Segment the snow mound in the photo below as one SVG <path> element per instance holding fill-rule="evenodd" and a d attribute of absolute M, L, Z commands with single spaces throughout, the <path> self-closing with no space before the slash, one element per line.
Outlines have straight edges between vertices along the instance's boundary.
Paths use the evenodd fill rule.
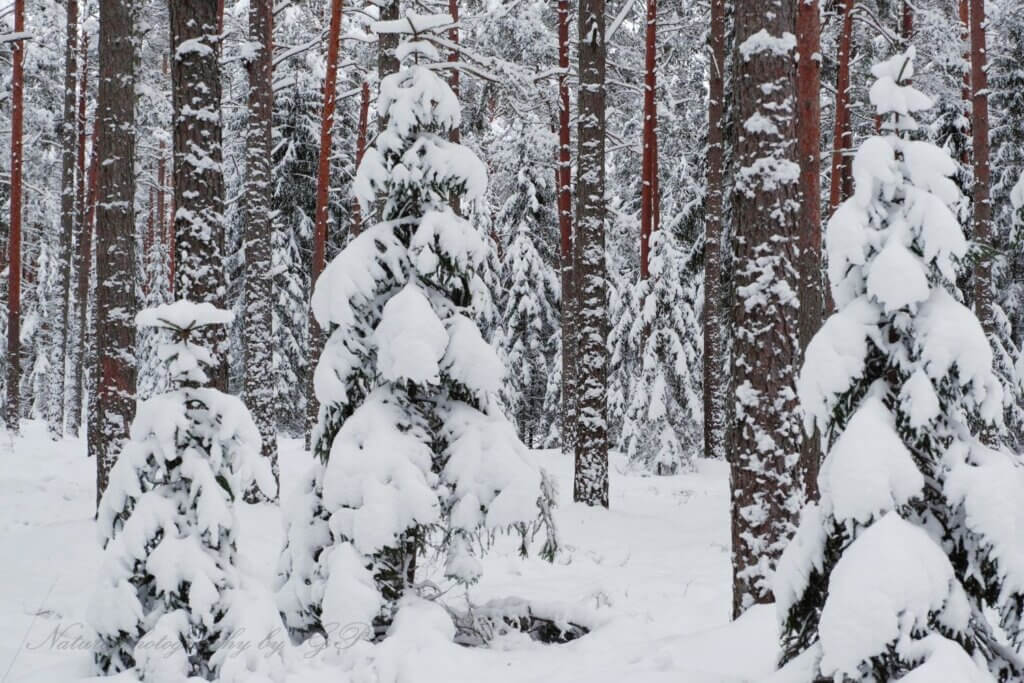
<path fill-rule="evenodd" d="M 833 445 L 821 468 L 819 476 L 819 486 L 824 500 L 831 501 L 831 512 L 839 522 L 849 520 L 863 524 L 875 517 L 894 509 L 921 495 L 924 485 L 924 478 L 902 440 L 896 432 L 894 419 L 878 397 L 873 396 L 866 399 L 851 418 L 846 428 Z"/>
<path fill-rule="evenodd" d="M 963 617 L 950 625 L 962 630 L 967 624 L 966 598 L 955 579 L 952 566 L 940 547 L 921 529 L 905 521 L 896 512 L 890 512 L 867 528 L 846 550 L 835 566 L 830 577 L 828 597 L 821 614 L 820 633 L 822 648 L 821 672 L 825 675 L 859 677 L 859 665 L 892 644 L 903 644 L 912 640 L 917 629 L 929 630 L 929 620 L 948 607 L 951 615 Z M 884 572 L 877 571 L 877 567 L 886 567 Z"/>

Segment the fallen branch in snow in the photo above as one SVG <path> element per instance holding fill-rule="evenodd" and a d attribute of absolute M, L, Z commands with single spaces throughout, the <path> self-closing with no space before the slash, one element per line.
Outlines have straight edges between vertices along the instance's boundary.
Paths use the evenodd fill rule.
<path fill-rule="evenodd" d="M 581 610 L 558 604 L 542 605 L 529 602 L 520 598 L 506 598 L 492 601 L 476 607 L 470 606 L 466 612 L 459 612 L 445 605 L 456 627 L 455 643 L 466 646 L 484 646 L 498 636 L 517 631 L 527 634 L 534 640 L 545 643 L 567 643 L 588 634 L 593 626 L 578 622 L 590 621 Z"/>

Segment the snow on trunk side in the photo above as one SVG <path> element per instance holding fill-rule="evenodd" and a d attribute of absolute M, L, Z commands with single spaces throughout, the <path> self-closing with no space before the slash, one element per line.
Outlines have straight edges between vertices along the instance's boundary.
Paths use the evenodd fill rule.
<path fill-rule="evenodd" d="M 770 577 L 774 565 L 792 531 L 801 494 L 797 474 L 801 440 L 795 386 L 800 345 L 798 332 L 800 173 L 796 152 L 796 69 L 794 59 L 796 16 L 795 2 L 738 2 L 735 10 L 736 72 L 734 80 L 738 134 L 735 150 L 737 164 L 733 211 L 735 224 L 735 279 L 732 416 L 733 434 L 731 448 L 733 603 L 734 618 L 753 604 L 771 601 Z"/>

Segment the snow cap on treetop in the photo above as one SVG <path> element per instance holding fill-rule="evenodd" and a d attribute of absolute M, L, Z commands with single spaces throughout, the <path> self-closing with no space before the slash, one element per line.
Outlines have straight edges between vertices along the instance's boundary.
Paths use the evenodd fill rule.
<path fill-rule="evenodd" d="M 432 61 L 440 61 L 440 56 L 436 48 L 430 42 L 423 40 L 407 40 L 400 44 L 395 51 L 397 59 L 402 62 L 406 61 L 409 57 L 413 57 L 418 63 L 418 59 L 421 55 L 426 59 Z"/>
<path fill-rule="evenodd" d="M 898 53 L 886 60 L 872 67 L 872 73 L 877 79 L 870 89 L 869 93 L 870 103 L 876 107 L 876 112 L 881 118 L 889 114 L 896 114 L 890 119 L 883 121 L 882 127 L 887 130 L 898 130 L 909 131 L 916 130 L 917 124 L 910 114 L 933 107 L 933 102 L 930 98 L 909 84 L 909 79 L 914 75 L 913 62 L 915 55 L 915 48 L 911 45 L 905 53 Z"/>
<path fill-rule="evenodd" d="M 409 34 L 414 35 L 433 30 L 456 23 L 452 16 L 445 14 L 431 14 L 421 15 L 414 12 L 407 12 L 406 16 L 399 19 L 373 22 L 370 29 L 377 34 Z"/>
<path fill-rule="evenodd" d="M 193 302 L 185 300 L 181 300 L 170 303 L 164 304 L 140 311 L 136 316 L 136 326 L 141 328 L 154 327 L 176 330 L 192 329 L 206 326 L 228 324 L 232 322 L 234 317 L 233 312 L 219 308 L 208 302 Z"/>

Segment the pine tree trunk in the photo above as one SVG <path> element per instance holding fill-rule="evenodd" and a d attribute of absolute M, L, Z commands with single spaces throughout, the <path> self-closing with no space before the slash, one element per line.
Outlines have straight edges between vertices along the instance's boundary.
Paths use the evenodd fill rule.
<path fill-rule="evenodd" d="M 271 170 L 273 97 L 272 32 L 273 13 L 272 0 L 249 0 L 249 39 L 253 47 L 253 57 L 247 65 L 249 81 L 249 110 L 246 158 L 246 183 L 245 298 L 245 332 L 242 336 L 245 356 L 244 396 L 262 437 L 262 455 L 270 461 L 275 480 L 279 483 L 275 405 L 276 401 L 276 384 L 273 363 L 273 278 L 271 201 L 272 197 Z"/>
<path fill-rule="evenodd" d="M 987 248 L 993 247 L 991 224 L 990 168 L 989 163 L 990 150 L 986 36 L 984 0 L 970 0 L 970 47 L 971 51 L 972 137 L 974 180 L 972 196 L 973 214 L 973 240 Z M 973 283 L 975 311 L 987 336 L 992 340 L 998 333 L 993 307 L 992 254 L 983 251 L 976 264 Z M 993 447 L 998 445 L 998 429 L 984 429 L 981 436 L 987 444 Z"/>
<path fill-rule="evenodd" d="M 396 33 L 386 33 L 378 35 L 378 82 L 382 81 L 385 76 L 398 72 L 400 65 L 395 52 L 398 45 L 400 36 Z M 399 0 L 384 0 L 384 4 L 380 5 L 380 19 L 384 21 L 397 20 L 400 15 Z M 380 130 L 384 130 L 387 122 L 387 117 L 380 117 L 378 122 Z"/>
<path fill-rule="evenodd" d="M 838 61 L 834 123 L 834 132 L 829 203 L 829 210 L 832 214 L 848 194 L 843 181 L 850 163 L 846 156 L 852 146 L 852 132 L 850 118 L 850 65 L 852 45 L 853 13 L 856 0 L 843 0 L 843 17 L 839 40 Z"/>
<path fill-rule="evenodd" d="M 558 85 L 559 113 L 559 144 L 557 156 L 557 200 L 560 237 L 561 305 L 561 359 L 562 363 L 560 428 L 563 453 L 567 454 L 574 451 L 577 426 L 576 397 L 576 349 L 575 345 L 576 291 L 573 266 L 572 229 L 569 89 L 569 0 L 558 0 L 557 8 L 558 24 L 558 54 L 560 74 Z"/>
<path fill-rule="evenodd" d="M 174 216 L 176 275 L 174 284 L 175 298 L 210 303 L 225 309 L 226 290 L 224 262 L 224 185 L 222 159 L 221 90 L 218 25 L 220 20 L 217 0 L 170 0 L 174 128 L 173 135 L 175 212 Z M 208 326 L 204 331 L 204 343 L 216 354 L 218 363 L 209 373 L 212 387 L 226 392 L 228 381 L 228 352 L 225 326 Z"/>
<path fill-rule="evenodd" d="M 733 607 L 734 617 L 752 605 L 773 600 L 767 571 L 781 553 L 791 531 L 800 504 L 796 479 L 801 425 L 795 391 L 800 346 L 798 313 L 799 189 L 800 167 L 796 160 L 796 71 L 794 57 L 797 5 L 786 0 L 743 0 L 736 2 L 736 150 L 738 166 L 734 196 L 736 274 L 736 299 L 733 310 L 734 330 L 733 373 L 735 385 L 734 434 L 731 445 Z"/>
<path fill-rule="evenodd" d="M 575 271 L 579 311 L 576 344 L 578 351 L 578 415 L 575 456 L 574 501 L 608 507 L 607 366 L 607 342 L 608 330 L 605 253 L 605 148 L 606 128 L 605 105 L 605 0 L 580 0 L 579 9 L 578 173 L 577 178 L 577 231 L 575 243 Z"/>
<path fill-rule="evenodd" d="M 330 158 L 332 147 L 332 137 L 336 99 L 336 84 L 342 12 L 342 0 L 331 0 L 331 14 L 329 32 L 326 71 L 324 83 L 316 196 L 315 223 L 311 271 L 311 292 L 325 266 L 327 232 L 329 213 Z M 314 389 L 314 369 L 324 343 L 324 337 L 310 309 L 308 326 L 309 332 L 309 366 L 307 392 L 307 418 L 306 447 L 311 448 L 311 435 L 317 419 L 318 405 Z"/>
<path fill-rule="evenodd" d="M 85 203 L 86 209 L 80 235 L 79 254 L 82 263 L 79 269 L 77 299 L 78 303 L 79 327 L 82 331 L 82 341 L 76 381 L 83 398 L 80 410 L 85 413 L 84 419 L 87 435 L 88 457 L 97 457 L 98 438 L 96 396 L 92 390 L 95 386 L 96 375 L 95 360 L 95 308 L 90 309 L 90 283 L 94 272 L 95 256 L 93 245 L 96 203 L 98 188 L 98 140 L 99 128 L 97 119 L 93 125 L 90 159 L 88 171 L 88 188 Z"/>
<path fill-rule="evenodd" d="M 97 368 L 96 391 L 97 423 L 97 503 L 106 487 L 108 474 L 127 437 L 135 406 L 135 339 L 134 312 L 138 309 L 135 294 L 134 154 L 135 54 L 134 8 L 132 0 L 100 0 L 99 81 L 97 112 L 99 146 L 96 221 L 96 340 Z"/>
<path fill-rule="evenodd" d="M 709 44 L 710 51 L 707 156 L 707 184 L 705 250 L 704 358 L 703 375 L 704 437 L 705 457 L 725 459 L 725 441 L 727 376 L 722 335 L 723 316 L 722 275 L 721 269 L 722 256 L 724 142 L 723 137 L 725 45 L 726 26 L 725 0 L 711 0 Z"/>
<path fill-rule="evenodd" d="M 646 7 L 645 51 L 645 71 L 643 113 L 642 154 L 641 224 L 640 275 L 643 280 L 649 278 L 649 264 L 650 240 L 653 229 L 657 167 L 656 146 L 655 139 L 657 122 L 656 99 L 656 44 L 657 22 L 657 0 L 647 0 Z"/>
<path fill-rule="evenodd" d="M 60 434 L 64 429 L 66 357 L 69 350 L 69 321 L 70 287 L 73 272 L 72 267 L 73 262 L 72 243 L 75 225 L 75 185 L 77 128 L 76 124 L 77 108 L 78 9 L 77 0 L 66 0 L 66 30 L 63 116 L 60 130 L 62 150 L 61 200 L 61 231 L 58 258 L 59 268 L 60 310 L 61 314 L 60 329 L 54 337 L 51 358 L 53 366 L 49 418 L 51 433 Z"/>
<path fill-rule="evenodd" d="M 818 0 L 799 0 L 797 12 L 797 50 L 799 57 L 797 68 L 797 152 L 801 170 L 800 187 L 802 194 L 800 207 L 799 252 L 800 279 L 799 300 L 800 349 L 802 358 L 811 339 L 821 326 L 823 315 L 822 248 L 820 169 L 820 61 L 820 21 Z M 815 433 L 803 437 L 801 444 L 801 467 L 804 490 L 809 499 L 817 499 L 817 475 L 821 458 L 820 437 Z"/>
<path fill-rule="evenodd" d="M 905 47 L 909 47 L 913 38 L 914 24 L 914 18 L 913 7 L 907 0 L 903 0 L 901 22 L 901 30 L 900 32 L 902 41 Z"/>
<path fill-rule="evenodd" d="M 6 379 L 7 399 L 5 415 L 7 430 L 16 435 L 20 429 L 20 398 L 19 394 L 21 349 L 20 345 L 22 186 L 23 145 L 24 67 L 25 40 L 14 40 L 12 51 L 11 132 L 10 234 L 8 240 L 8 265 L 9 269 L 7 343 L 7 372 Z M 19 33 L 24 32 L 24 0 L 14 0 L 14 32 Z"/>
<path fill-rule="evenodd" d="M 357 142 L 355 158 L 355 169 L 361 164 L 365 151 L 367 139 L 370 97 L 369 83 L 365 80 L 361 83 L 360 112 L 357 136 Z M 362 231 L 362 221 L 361 210 L 358 200 L 352 199 L 352 217 L 351 237 L 356 237 Z"/>
<path fill-rule="evenodd" d="M 90 242 L 86 251 L 89 262 L 86 295 L 89 301 L 86 323 L 88 332 L 84 355 L 85 359 L 81 365 L 87 370 L 83 390 L 88 402 L 86 413 L 86 421 L 88 452 L 88 457 L 99 458 L 100 436 L 99 410 L 97 405 L 96 390 L 98 377 L 96 341 L 96 289 L 94 285 L 97 260 L 97 249 L 93 246 L 96 241 L 96 215 L 99 186 L 99 141 L 98 119 L 94 124 L 93 145 L 90 162 L 86 221 L 83 234 L 87 235 Z"/>
<path fill-rule="evenodd" d="M 88 62 L 88 33 L 83 31 L 80 43 L 80 73 L 78 83 L 76 130 L 77 143 L 76 150 L 75 225 L 78 236 L 78 243 L 75 252 L 75 269 L 77 277 L 75 297 L 77 340 L 69 347 L 71 384 L 65 422 L 67 431 L 76 438 L 82 421 L 84 348 L 89 335 L 87 324 L 88 284 L 91 272 L 91 231 L 86 228 L 86 146 L 87 124 L 86 118 Z M 94 155 L 96 150 L 95 130 L 94 126 L 92 145 Z"/>
<path fill-rule="evenodd" d="M 991 203 L 989 191 L 990 176 L 989 159 L 989 128 L 988 105 L 987 63 L 984 4 L 983 0 L 970 0 L 969 15 L 972 120 L 972 139 L 974 178 L 972 202 L 973 208 L 973 240 L 987 247 L 991 247 Z M 984 254 L 977 263 L 974 275 L 974 292 L 975 310 L 986 332 L 991 337 L 996 333 L 991 307 L 992 296 L 991 259 Z"/>

